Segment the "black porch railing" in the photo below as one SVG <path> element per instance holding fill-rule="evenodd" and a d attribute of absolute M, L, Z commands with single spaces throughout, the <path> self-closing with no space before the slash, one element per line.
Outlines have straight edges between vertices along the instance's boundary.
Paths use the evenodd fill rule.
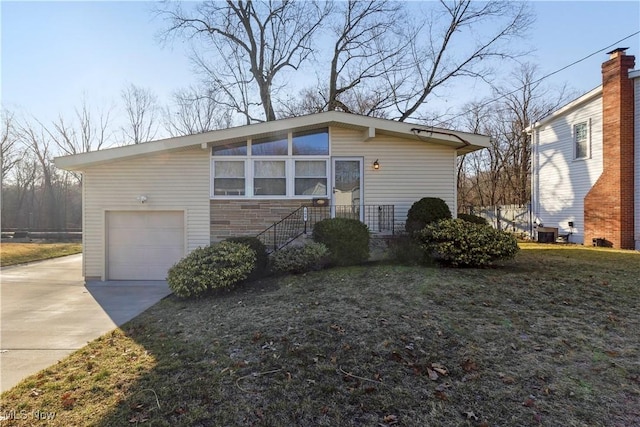
<path fill-rule="evenodd" d="M 315 224 L 323 219 L 335 217 L 357 219 L 366 224 L 371 232 L 390 234 L 394 234 L 394 205 L 338 205 L 336 206 L 306 206 L 297 209 L 256 236 L 265 244 L 269 253 L 273 252 L 285 246 L 303 234 L 311 233 Z"/>

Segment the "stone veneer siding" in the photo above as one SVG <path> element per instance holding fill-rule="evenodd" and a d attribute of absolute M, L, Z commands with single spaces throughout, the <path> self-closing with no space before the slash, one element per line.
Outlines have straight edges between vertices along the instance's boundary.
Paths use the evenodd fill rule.
<path fill-rule="evenodd" d="M 294 211 L 303 206 L 308 206 L 312 204 L 311 200 L 287 199 L 268 200 L 264 199 L 254 200 L 210 200 L 210 234 L 212 244 L 233 236 L 255 236 Z"/>

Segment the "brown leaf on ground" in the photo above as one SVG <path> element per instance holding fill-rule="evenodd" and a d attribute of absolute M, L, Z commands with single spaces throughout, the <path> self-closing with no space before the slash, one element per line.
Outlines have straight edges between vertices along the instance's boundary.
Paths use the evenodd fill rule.
<path fill-rule="evenodd" d="M 434 381 L 438 380 L 439 377 L 437 373 L 433 370 L 429 368 L 427 368 L 427 373 L 430 380 Z"/>
<path fill-rule="evenodd" d="M 479 370 L 477 364 L 473 359 L 467 358 L 462 362 L 461 366 L 465 372 L 470 372 Z"/>
<path fill-rule="evenodd" d="M 446 367 L 438 363 L 432 363 L 431 366 L 434 371 L 443 376 L 444 376 L 448 375 L 448 371 Z"/>
<path fill-rule="evenodd" d="M 393 425 L 398 424 L 398 417 L 395 415 L 387 415 L 383 417 L 383 422 L 388 425 Z"/>
<path fill-rule="evenodd" d="M 466 418 L 466 419 L 471 420 L 478 421 L 478 417 L 474 414 L 475 413 L 471 411 L 467 411 L 462 413 Z"/>
<path fill-rule="evenodd" d="M 329 327 L 333 330 L 340 334 L 344 334 L 345 333 L 345 329 L 342 327 L 336 324 L 333 324 Z"/>

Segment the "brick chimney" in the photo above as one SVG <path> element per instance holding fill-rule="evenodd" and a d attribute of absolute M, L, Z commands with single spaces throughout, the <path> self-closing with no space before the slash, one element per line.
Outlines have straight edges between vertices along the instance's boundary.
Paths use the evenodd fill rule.
<path fill-rule="evenodd" d="M 609 53 L 610 59 L 602 64 L 603 92 L 602 142 L 603 146 L 603 173 L 584 199 L 585 245 L 590 245 L 593 238 L 603 238 L 612 247 L 627 249 L 635 249 L 634 234 L 634 93 L 633 82 L 627 74 L 635 66 L 635 57 L 626 55 L 626 48 L 618 48 Z"/>

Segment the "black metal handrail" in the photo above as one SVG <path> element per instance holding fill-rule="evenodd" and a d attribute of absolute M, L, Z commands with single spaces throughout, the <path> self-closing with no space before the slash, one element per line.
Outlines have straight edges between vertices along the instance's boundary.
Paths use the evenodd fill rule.
<path fill-rule="evenodd" d="M 276 251 L 287 245 L 302 235 L 312 232 L 314 225 L 318 222 L 327 218 L 338 217 L 356 219 L 365 223 L 371 232 L 394 234 L 394 205 L 333 205 L 331 206 L 307 206 L 298 208 L 279 221 L 275 223 L 256 236 L 265 244 L 269 253 Z"/>

